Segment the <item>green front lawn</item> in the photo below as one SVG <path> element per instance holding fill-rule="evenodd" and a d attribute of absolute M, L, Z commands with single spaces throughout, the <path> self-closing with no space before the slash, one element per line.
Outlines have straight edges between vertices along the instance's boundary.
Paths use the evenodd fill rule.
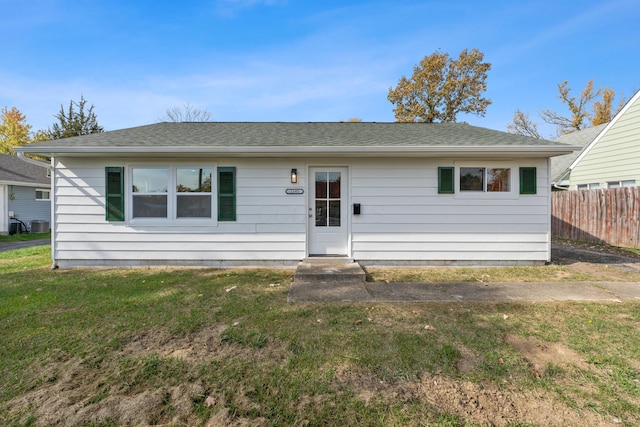
<path fill-rule="evenodd" d="M 0 253 L 0 425 L 206 425 L 327 425 L 394 426 L 417 425 L 589 425 L 618 422 L 626 426 L 640 423 L 640 333 L 640 303 L 501 303 L 497 304 L 457 303 L 366 304 L 362 303 L 288 303 L 286 298 L 293 272 L 288 270 L 150 269 L 50 270 L 49 246 Z"/>
<path fill-rule="evenodd" d="M 45 233 L 22 233 L 10 235 L 0 235 L 0 242 L 8 242 L 25 241 L 51 238 L 51 232 Z"/>

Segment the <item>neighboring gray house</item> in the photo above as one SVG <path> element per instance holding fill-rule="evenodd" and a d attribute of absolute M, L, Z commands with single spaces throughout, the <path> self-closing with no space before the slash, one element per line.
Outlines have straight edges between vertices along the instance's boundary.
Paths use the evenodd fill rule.
<path fill-rule="evenodd" d="M 0 156 L 0 234 L 7 234 L 22 230 L 30 231 L 32 227 L 32 221 L 43 221 L 50 222 L 51 214 L 51 202 L 50 198 L 51 182 L 47 168 L 37 166 L 26 162 L 13 155 L 4 155 Z"/>
<path fill-rule="evenodd" d="M 209 123 L 162 123 L 16 147 L 16 151 L 51 156 L 54 220 L 52 231 L 53 266 L 63 268 L 86 266 L 197 265 L 202 266 L 266 265 L 294 266 L 306 256 L 345 256 L 366 265 L 384 264 L 414 265 L 542 264 L 550 259 L 550 158 L 575 151 L 573 146 L 457 123 Z"/>
<path fill-rule="evenodd" d="M 552 179 L 551 183 L 554 190 L 569 190 L 571 170 L 569 168 L 587 146 L 597 137 L 607 124 L 602 124 L 578 131 L 577 131 L 558 137 L 557 141 L 563 143 L 581 148 L 581 150 L 560 156 L 551 158 L 551 175 Z"/>
<path fill-rule="evenodd" d="M 568 178 L 568 186 L 570 190 L 582 189 L 611 188 L 635 186 L 640 185 L 640 90 L 627 103 L 623 108 L 594 138 L 579 154 L 566 169 Z M 569 136 L 561 142 L 570 142 Z"/>

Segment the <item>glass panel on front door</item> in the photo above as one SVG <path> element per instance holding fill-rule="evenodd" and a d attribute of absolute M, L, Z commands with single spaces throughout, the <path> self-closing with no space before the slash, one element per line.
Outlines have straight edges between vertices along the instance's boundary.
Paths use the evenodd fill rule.
<path fill-rule="evenodd" d="M 340 227 L 340 221 L 341 172 L 315 172 L 315 191 L 316 227 Z"/>

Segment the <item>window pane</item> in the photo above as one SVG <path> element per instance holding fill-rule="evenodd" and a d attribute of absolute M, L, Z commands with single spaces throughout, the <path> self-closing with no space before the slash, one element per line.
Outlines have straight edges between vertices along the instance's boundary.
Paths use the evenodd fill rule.
<path fill-rule="evenodd" d="M 610 188 L 618 188 L 620 187 L 620 183 L 619 181 L 616 181 L 612 182 L 607 182 L 607 187 Z"/>
<path fill-rule="evenodd" d="M 491 168 L 487 170 L 487 192 L 510 192 L 510 168 Z"/>
<path fill-rule="evenodd" d="M 328 193 L 327 192 L 327 172 L 315 172 L 315 185 L 316 189 L 315 198 L 326 198 Z"/>
<path fill-rule="evenodd" d="M 484 168 L 460 168 L 460 191 L 484 191 Z"/>
<path fill-rule="evenodd" d="M 211 192 L 212 174 L 213 168 L 178 168 L 176 171 L 176 192 Z"/>
<path fill-rule="evenodd" d="M 212 210 L 211 207 L 211 195 L 179 195 L 177 198 L 177 218 L 210 218 Z"/>
<path fill-rule="evenodd" d="M 326 200 L 316 200 L 316 227 L 322 227 L 327 226 L 327 204 Z"/>
<path fill-rule="evenodd" d="M 634 180 L 626 180 L 621 182 L 622 187 L 632 187 L 636 186 L 636 181 Z"/>
<path fill-rule="evenodd" d="M 50 192 L 45 190 L 36 190 L 36 199 L 39 200 L 49 200 L 50 198 Z"/>
<path fill-rule="evenodd" d="M 133 188 L 132 186 L 133 192 L 150 193 L 167 193 L 168 172 L 168 168 L 137 168 L 132 171 Z"/>
<path fill-rule="evenodd" d="M 153 218 L 167 218 L 167 195 L 133 195 L 133 217 L 136 218 L 140 217 Z"/>
<path fill-rule="evenodd" d="M 340 201 L 338 200 L 333 200 L 329 202 L 329 226 L 333 226 L 338 227 L 340 226 Z"/>
<path fill-rule="evenodd" d="M 341 190 L 341 172 L 329 172 L 329 198 L 340 198 Z"/>

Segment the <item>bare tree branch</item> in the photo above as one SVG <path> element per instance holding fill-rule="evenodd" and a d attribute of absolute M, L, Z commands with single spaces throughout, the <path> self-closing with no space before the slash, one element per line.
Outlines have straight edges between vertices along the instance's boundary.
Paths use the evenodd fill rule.
<path fill-rule="evenodd" d="M 507 130 L 509 133 L 533 137 L 535 138 L 542 139 L 537 129 L 537 124 L 533 122 L 529 118 L 529 114 L 525 113 L 518 109 L 514 114 L 513 123 L 507 125 Z"/>
<path fill-rule="evenodd" d="M 159 121 L 178 122 L 208 122 L 212 121 L 212 115 L 209 111 L 196 108 L 189 103 L 188 103 L 181 107 L 175 106 L 166 110 L 165 115 L 159 118 Z"/>

